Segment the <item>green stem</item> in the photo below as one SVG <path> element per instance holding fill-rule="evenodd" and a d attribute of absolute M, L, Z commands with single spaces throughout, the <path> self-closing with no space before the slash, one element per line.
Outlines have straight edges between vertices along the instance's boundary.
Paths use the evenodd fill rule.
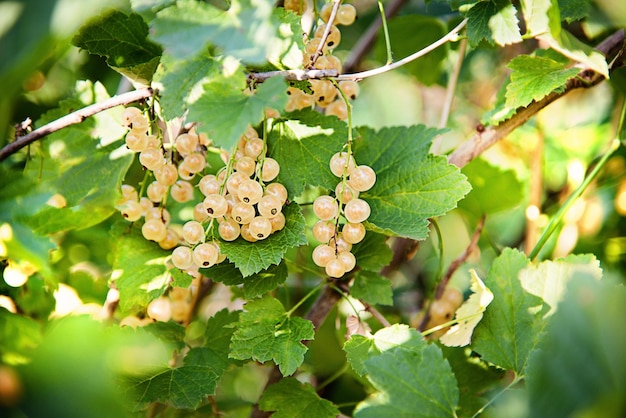
<path fill-rule="evenodd" d="M 505 392 L 515 385 L 521 380 L 522 380 L 522 376 L 520 376 L 516 375 L 512 382 L 505 387 L 493 397 L 471 417 L 474 418 L 478 416 L 484 412 L 486 408 L 493 404 L 496 399 Z"/>
<path fill-rule="evenodd" d="M 611 156 L 620 146 L 620 142 L 618 139 L 614 139 L 611 143 L 609 150 L 603 155 L 601 159 L 593 169 L 559 209 L 550 222 L 542 234 L 537 243 L 529 255 L 529 259 L 533 260 L 539 255 L 540 251 L 559 225 L 567 212 L 574 203 L 583 193 L 589 185 L 599 173 Z"/>
<path fill-rule="evenodd" d="M 380 10 L 382 25 L 385 41 L 387 56 L 387 60 L 385 65 L 390 65 L 393 61 L 390 40 L 387 24 L 386 17 L 382 1 L 379 0 L 378 3 L 379 10 Z"/>
<path fill-rule="evenodd" d="M 329 384 L 336 380 L 340 377 L 348 370 L 349 366 L 350 365 L 346 362 L 342 367 L 329 377 L 321 383 L 320 384 L 316 386 L 316 391 L 318 392 Z"/>
<path fill-rule="evenodd" d="M 290 317 L 305 301 L 319 291 L 326 283 L 322 281 L 314 288 L 295 304 L 290 310 L 285 313 L 287 317 Z"/>
<path fill-rule="evenodd" d="M 438 268 L 436 282 L 439 282 L 443 276 L 444 268 L 444 250 L 443 237 L 440 229 L 436 220 L 431 218 L 431 222 L 438 238 L 439 263 Z"/>

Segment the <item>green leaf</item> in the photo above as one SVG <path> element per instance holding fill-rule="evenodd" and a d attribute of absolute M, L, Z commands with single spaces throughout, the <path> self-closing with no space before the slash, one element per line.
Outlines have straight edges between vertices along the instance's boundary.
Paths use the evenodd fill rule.
<path fill-rule="evenodd" d="M 372 231 L 368 231 L 363 241 L 353 246 L 352 252 L 357 260 L 357 265 L 363 270 L 377 272 L 390 263 L 393 256 L 393 252 L 387 243 L 388 237 L 384 235 Z"/>
<path fill-rule="evenodd" d="M 369 355 L 362 364 L 369 380 L 377 391 L 357 405 L 354 414 L 355 418 L 388 416 L 399 417 L 414 417 L 417 410 L 421 416 L 436 417 L 447 417 L 454 416 L 459 396 L 456 380 L 448 362 L 443 358 L 441 350 L 435 345 L 426 343 L 420 333 L 405 326 L 392 326 L 392 334 L 399 334 L 407 337 L 396 344 L 392 343 L 378 354 Z"/>
<path fill-rule="evenodd" d="M 185 357 L 183 365 L 179 367 L 170 369 L 149 377 L 126 379 L 131 391 L 137 395 L 136 409 L 142 409 L 147 403 L 157 402 L 170 405 L 176 408 L 196 409 L 206 397 L 214 394 L 217 382 L 230 363 L 207 348 L 203 347 L 195 347 L 190 350 Z"/>
<path fill-rule="evenodd" d="M 562 87 L 570 78 L 575 77 L 580 70 L 576 68 L 569 68 L 565 65 L 548 58 L 524 55 L 520 55 L 511 60 L 508 66 L 512 71 L 511 76 L 511 81 L 508 85 L 506 91 L 506 106 L 512 108 L 524 107 L 531 103 L 533 100 L 538 101 L 553 91 Z"/>
<path fill-rule="evenodd" d="M 486 395 L 493 389 L 501 384 L 506 372 L 493 366 L 489 366 L 474 355 L 471 355 L 471 351 L 462 349 L 441 346 L 445 358 L 449 362 L 458 383 L 459 391 L 459 408 L 457 414 L 460 417 L 473 417 L 477 411 L 484 407 L 489 401 Z"/>
<path fill-rule="evenodd" d="M 371 214 L 367 222 L 367 228 L 389 235 L 394 235 L 420 240 L 428 235 L 428 218 L 435 217 L 446 213 L 456 207 L 457 202 L 470 190 L 470 186 L 457 167 L 450 165 L 444 157 L 429 154 L 430 141 L 442 131 L 419 126 L 385 128 L 378 131 L 367 128 L 358 128 L 361 136 L 354 148 L 355 158 L 358 164 L 366 164 L 372 167 L 377 175 L 377 181 L 372 189 L 359 195 L 371 206 Z"/>
<path fill-rule="evenodd" d="M 478 2 L 471 8 L 467 14 L 468 21 L 467 26 L 467 35 L 471 45 L 476 46 L 483 40 L 503 46 L 521 42 L 522 40 L 518 25 L 518 20 L 516 16 L 517 10 L 511 3 L 505 0 L 492 0 Z"/>
<path fill-rule="evenodd" d="M 325 117 L 317 112 L 310 110 L 288 114 L 288 120 L 278 122 L 273 128 L 268 140 L 269 155 L 280 163 L 281 169 L 277 180 L 287 188 L 290 196 L 299 196 L 304 190 L 305 186 L 319 186 L 329 189 L 334 189 L 339 180 L 331 172 L 329 166 L 330 158 L 344 146 L 347 140 L 347 125 L 336 118 Z"/>
<path fill-rule="evenodd" d="M 391 42 L 393 56 L 397 60 L 408 56 L 421 49 L 430 45 L 445 35 L 447 29 L 440 19 L 421 15 L 405 15 L 396 17 L 388 22 L 388 29 Z M 438 48 L 426 55 L 402 67 L 422 83 L 427 85 L 431 85 L 439 81 L 443 70 L 442 65 L 448 51 L 447 43 L 443 48 Z M 379 36 L 375 48 L 376 60 L 386 62 L 387 55 L 384 37 Z"/>
<path fill-rule="evenodd" d="M 472 190 L 466 198 L 459 203 L 459 207 L 471 215 L 477 217 L 510 209 L 520 204 L 524 194 L 521 183 L 513 170 L 504 170 L 490 164 L 483 159 L 477 158 L 467 165 L 462 170 L 463 174 L 467 176 L 469 182 L 472 186 Z"/>
<path fill-rule="evenodd" d="M 350 289 L 351 296 L 371 304 L 392 305 L 393 303 L 391 284 L 391 282 L 377 273 L 369 271 L 358 271 Z"/>
<path fill-rule="evenodd" d="M 562 299 L 567 286 L 570 281 L 578 277 L 585 276 L 600 279 L 602 276 L 602 270 L 598 261 L 593 254 L 587 255 L 570 255 L 565 258 L 556 260 L 547 260 L 538 265 L 533 265 L 521 271 L 519 277 L 523 288 L 529 293 L 541 298 L 550 306 L 550 310 L 544 314 L 546 317 L 553 314 L 556 310 L 558 304 Z"/>
<path fill-rule="evenodd" d="M 176 61 L 166 56 L 163 58 L 163 62 L 159 70 L 155 75 L 155 81 L 160 83 L 163 86 L 159 89 L 160 97 L 160 104 L 163 110 L 163 114 L 167 120 L 171 120 L 177 117 L 181 117 L 189 106 L 188 100 L 192 94 L 220 70 L 219 63 L 213 58 L 203 55 L 199 55 L 189 59 Z"/>
<path fill-rule="evenodd" d="M 136 308 L 146 306 L 150 301 L 163 294 L 169 283 L 170 278 L 165 261 L 170 253 L 161 249 L 155 242 L 147 241 L 142 235 L 140 228 L 136 225 L 132 225 L 126 222 L 117 222 L 111 230 L 112 241 L 114 244 L 113 265 L 116 287 L 120 293 L 120 311 L 127 312 Z"/>
<path fill-rule="evenodd" d="M 270 296 L 265 297 L 249 302 L 245 305 L 245 310 L 240 316 L 237 328 L 233 335 L 229 354 L 231 358 L 242 360 L 251 359 L 261 362 L 271 360 L 277 365 L 284 376 L 292 375 L 302 363 L 307 349 L 301 340 L 312 340 L 314 336 L 314 328 L 311 322 L 299 317 L 291 317 L 287 315 L 283 307 L 279 301 Z"/>
<path fill-rule="evenodd" d="M 211 351 L 217 356 L 221 356 L 224 360 L 228 360 L 229 348 L 233 334 L 235 330 L 231 325 L 237 322 L 239 316 L 239 312 L 230 312 L 226 309 L 224 309 L 219 311 L 212 317 L 208 321 L 205 331 L 204 346 Z"/>
<path fill-rule="evenodd" d="M 569 23 L 573 22 L 571 21 L 581 20 L 590 15 L 591 7 L 591 0 L 558 0 L 558 6 L 560 10 L 561 19 Z"/>
<path fill-rule="evenodd" d="M 529 360 L 526 380 L 530 398 L 529 416 L 542 418 L 560 416 L 614 417 L 623 416 L 626 412 L 626 404 L 623 396 L 626 391 L 626 335 L 623 322 L 626 303 L 626 290 L 623 285 L 615 285 L 608 281 L 601 281 L 588 277 L 578 277 L 572 280 L 547 329 L 547 334 Z"/>
<path fill-rule="evenodd" d="M 529 262 L 524 254 L 516 250 L 507 248 L 501 254 L 493 263 L 484 283 L 493 293 L 494 299 L 487 308 L 481 321 L 474 330 L 471 347 L 475 351 L 480 354 L 483 360 L 490 362 L 504 369 L 513 371 L 520 376 L 524 374 L 530 352 L 536 347 L 546 323 L 541 316 L 537 314 L 537 307 L 542 305 L 541 299 L 524 291 L 519 278 L 520 271 L 528 266 Z"/>
<path fill-rule="evenodd" d="M 106 57 L 109 66 L 132 80 L 145 84 L 149 84 L 158 65 L 162 51 L 160 47 L 147 39 L 148 27 L 140 15 L 133 13 L 128 15 L 120 11 L 113 11 L 91 20 L 81 28 L 71 42 L 76 46 L 86 50 L 90 53 Z"/>
<path fill-rule="evenodd" d="M 259 400 L 259 408 L 264 411 L 273 412 L 272 417 L 277 418 L 281 418 L 302 417 L 307 416 L 319 418 L 334 418 L 340 415 L 340 411 L 328 400 L 320 398 L 310 384 L 300 382 L 294 378 L 285 378 L 267 388 Z"/>
<path fill-rule="evenodd" d="M 40 344 L 42 337 L 40 324 L 34 320 L 28 317 L 14 314 L 3 308 L 0 308 L 0 329 L 2 330 L 0 342 L 0 359 L 3 363 L 10 364 L 21 364 L 29 361 L 34 349 Z"/>
<path fill-rule="evenodd" d="M 226 255 L 231 262 L 239 269 L 243 277 L 247 277 L 260 272 L 268 268 L 273 264 L 279 265 L 288 249 L 307 244 L 306 236 L 304 234 L 306 223 L 301 213 L 301 209 L 297 204 L 293 202 L 283 207 L 283 213 L 286 219 L 286 223 L 284 228 L 265 239 L 254 243 L 250 243 L 240 238 L 232 242 L 220 242 L 220 248 L 222 253 Z"/>
<path fill-rule="evenodd" d="M 138 328 L 141 330 L 148 332 L 161 340 L 169 343 L 177 349 L 181 350 L 186 347 L 186 343 L 184 342 L 185 334 L 185 327 L 178 323 L 171 321 L 167 322 L 157 321 Z"/>
<path fill-rule="evenodd" d="M 193 56 L 204 50 L 209 43 L 218 47 L 223 55 L 231 56 L 248 64 L 263 64 L 268 60 L 276 64 L 296 46 L 300 32 L 278 30 L 285 16 L 284 11 L 275 11 L 273 2 L 266 0 L 236 0 L 231 2 L 229 10 L 223 11 L 209 4 L 188 0 L 177 1 L 176 6 L 159 11 L 152 25 L 154 31 L 153 38 L 163 46 L 168 54 L 181 59 Z"/>
<path fill-rule="evenodd" d="M 521 3 L 522 10 L 526 24 L 526 36 L 534 36 L 547 33 L 552 33 L 557 34 L 561 29 L 559 10 L 553 0 L 522 0 Z"/>
<path fill-rule="evenodd" d="M 273 290 L 284 283 L 288 275 L 287 265 L 283 261 L 276 265 L 272 265 L 266 269 L 246 277 L 241 274 L 240 270 L 236 268 L 234 264 L 226 262 L 221 263 L 203 271 L 205 275 L 214 281 L 221 282 L 229 286 L 234 286 L 243 285 L 244 297 L 249 300 L 263 295 Z"/>
<path fill-rule="evenodd" d="M 271 107 L 282 110 L 287 100 L 285 81 L 277 76 L 266 81 L 257 87 L 255 94 L 249 95 L 244 94 L 241 88 L 237 88 L 228 82 L 220 81 L 211 82 L 205 85 L 203 94 L 189 106 L 188 119 L 198 121 L 199 130 L 207 133 L 213 140 L 215 144 L 230 150 L 236 143 L 249 125 L 255 126 L 263 120 L 265 107 Z"/>

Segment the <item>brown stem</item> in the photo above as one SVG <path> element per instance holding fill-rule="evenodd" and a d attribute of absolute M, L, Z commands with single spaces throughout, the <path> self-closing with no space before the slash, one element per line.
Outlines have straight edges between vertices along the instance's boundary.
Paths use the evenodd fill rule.
<path fill-rule="evenodd" d="M 569 80 L 562 92 L 553 92 L 538 101 L 534 101 L 527 106 L 519 109 L 512 117 L 493 127 L 488 127 L 484 131 L 478 132 L 470 139 L 458 147 L 449 157 L 449 162 L 459 167 L 463 167 L 473 159 L 527 121 L 539 111 L 571 91 L 578 88 L 588 88 L 598 84 L 605 79 L 602 75 L 588 69 L 582 69 L 578 76 Z M 611 63 L 610 72 L 620 65 L 624 51 L 624 31 L 623 29 L 610 36 L 597 46 L 597 50 L 605 54 L 609 63 Z"/>
<path fill-rule="evenodd" d="M 51 122 L 23 136 L 20 136 L 0 150 L 0 162 L 19 150 L 41 138 L 69 126 L 83 122 L 87 118 L 103 111 L 120 105 L 124 105 L 138 101 L 153 96 L 153 88 L 144 88 L 112 97 L 102 102 L 91 105 L 78 110 Z"/>

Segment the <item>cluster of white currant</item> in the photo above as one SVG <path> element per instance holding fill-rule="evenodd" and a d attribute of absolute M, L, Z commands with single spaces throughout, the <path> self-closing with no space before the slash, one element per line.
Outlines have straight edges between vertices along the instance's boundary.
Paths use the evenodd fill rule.
<path fill-rule="evenodd" d="M 352 245 L 360 242 L 364 239 L 366 231 L 363 222 L 369 218 L 371 210 L 369 204 L 364 200 L 359 198 L 359 193 L 369 190 L 373 187 L 376 181 L 376 175 L 373 169 L 366 165 L 357 165 L 353 156 L 345 152 L 338 152 L 331 157 L 330 168 L 333 174 L 341 179 L 335 189 L 335 196 L 325 195 L 320 196 L 313 202 L 313 211 L 319 220 L 313 227 L 313 235 L 321 244 L 314 249 L 312 257 L 315 264 L 325 268 L 326 274 L 337 279 L 353 269 L 356 264 L 355 256 L 351 253 Z M 341 214 L 346 221 L 340 228 Z"/>
<path fill-rule="evenodd" d="M 303 53 L 303 67 L 309 69 L 335 69 L 340 74 L 342 70 L 342 62 L 331 52 L 339 45 L 341 38 L 341 33 L 336 25 L 350 25 L 356 20 L 356 9 L 350 4 L 343 4 L 339 6 L 334 21 L 330 24 L 329 34 L 320 49 L 323 36 L 327 28 L 333 7 L 332 3 L 326 3 L 322 8 L 319 15 L 320 22 L 315 31 L 314 36 L 306 41 Z M 307 93 L 295 87 L 289 87 L 287 91 L 289 97 L 285 110 L 290 111 L 314 107 L 321 109 L 328 115 L 333 115 L 343 120 L 347 119 L 348 114 L 347 105 L 339 90 L 339 88 L 347 99 L 355 100 L 359 93 L 359 87 L 356 81 L 345 80 L 335 84 L 329 80 L 310 80 L 311 88 L 311 93 Z M 302 14 L 306 1 L 294 0 L 285 2 L 285 8 Z"/>
<path fill-rule="evenodd" d="M 197 175 L 201 175 L 207 165 L 204 150 L 211 144 L 206 136 L 192 131 L 179 135 L 175 140 L 168 159 L 161 142 L 157 137 L 148 134 L 148 121 L 139 109 L 130 106 L 123 112 L 123 124 L 131 129 L 126 136 L 126 146 L 139 154 L 139 159 L 143 166 L 153 173 L 155 180 L 146 187 L 146 197 L 139 197 L 135 187 L 128 185 L 122 185 L 123 198 L 119 206 L 122 216 L 132 222 L 144 218 L 142 233 L 146 239 L 158 242 L 163 249 L 173 249 L 171 261 L 174 266 L 191 273 L 200 268 L 208 268 L 224 260 L 225 256 L 220 253 L 219 241 L 213 235 L 212 228 L 215 221 L 219 224 L 217 230 L 219 237 L 225 241 L 233 241 L 240 236 L 250 242 L 264 239 L 285 226 L 285 218 L 281 210 L 287 199 L 287 190 L 282 184 L 272 181 L 277 177 L 280 168 L 277 161 L 267 156 L 265 144 L 252 127 L 248 128 L 240 140 L 236 151 L 225 168 L 216 175 L 203 175 L 196 185 L 205 198 L 195 205 L 193 213 L 194 218 L 183 225 L 170 224 L 170 214 L 164 206 L 168 196 L 180 203 L 191 202 L 194 198 L 194 184 L 190 181 Z M 177 165 L 172 157 L 174 149 L 182 159 Z"/>

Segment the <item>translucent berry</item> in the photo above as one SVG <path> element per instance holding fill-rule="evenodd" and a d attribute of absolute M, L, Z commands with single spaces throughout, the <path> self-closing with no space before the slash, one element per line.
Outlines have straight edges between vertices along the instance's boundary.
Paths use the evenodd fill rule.
<path fill-rule="evenodd" d="M 145 132 L 139 132 L 131 131 L 126 135 L 125 142 L 127 147 L 132 151 L 136 152 L 140 152 L 146 149 L 148 144 L 148 137 Z"/>
<path fill-rule="evenodd" d="M 335 235 L 335 225 L 333 221 L 319 220 L 313 227 L 312 232 L 315 239 L 320 242 L 324 243 L 328 243 L 331 238 Z"/>
<path fill-rule="evenodd" d="M 253 138 L 248 140 L 246 144 L 244 149 L 245 155 L 255 159 L 264 151 L 264 143 L 262 139 L 258 138 Z"/>
<path fill-rule="evenodd" d="M 205 236 L 205 232 L 204 228 L 200 222 L 196 221 L 188 221 L 183 225 L 182 230 L 182 236 L 184 240 L 188 243 L 193 245 L 199 243 L 203 241 Z"/>
<path fill-rule="evenodd" d="M 260 215 L 268 218 L 268 219 L 278 215 L 282 210 L 282 203 L 276 196 L 266 195 L 259 201 L 257 205 L 257 209 Z"/>
<path fill-rule="evenodd" d="M 329 116 L 334 116 L 341 120 L 347 120 L 348 116 L 348 111 L 346 103 L 340 99 L 332 102 L 324 109 L 324 113 Z"/>
<path fill-rule="evenodd" d="M 454 316 L 455 308 L 450 301 L 442 299 L 438 299 L 433 301 L 429 309 L 429 313 L 431 318 L 431 322 L 435 325 L 439 325 L 448 322 L 452 320 Z"/>
<path fill-rule="evenodd" d="M 206 159 L 204 155 L 199 153 L 191 153 L 185 157 L 182 164 L 192 173 L 198 173 L 205 169 L 206 165 Z"/>
<path fill-rule="evenodd" d="M 132 119 L 129 126 L 132 131 L 139 132 L 144 132 L 148 129 L 149 125 L 149 123 L 147 119 L 142 115 L 142 116 L 138 117 Z"/>
<path fill-rule="evenodd" d="M 359 165 L 357 168 L 350 172 L 350 176 L 348 182 L 351 187 L 355 190 L 361 192 L 366 191 L 372 188 L 376 181 L 376 175 L 373 169 L 366 165 Z"/>
<path fill-rule="evenodd" d="M 348 184 L 342 181 L 337 184 L 335 189 L 335 193 L 338 199 L 344 204 L 358 197 L 359 193 L 351 188 Z"/>
<path fill-rule="evenodd" d="M 331 82 L 327 80 L 310 80 L 311 88 L 313 92 L 313 96 L 316 104 L 322 106 L 326 106 L 332 102 L 336 98 L 337 94 L 337 90 Z"/>
<path fill-rule="evenodd" d="M 265 191 L 265 195 L 271 195 L 276 197 L 280 200 L 282 205 L 284 205 L 288 197 L 288 193 L 286 189 L 282 184 L 278 183 L 271 183 L 266 186 Z"/>
<path fill-rule="evenodd" d="M 333 3 L 325 3 L 322 7 L 319 15 L 321 19 L 325 22 L 329 22 L 328 21 L 331 15 L 333 7 Z"/>
<path fill-rule="evenodd" d="M 156 219 L 152 219 L 146 221 L 142 227 L 142 234 L 145 239 L 158 242 L 162 240 L 166 237 L 167 231 L 166 225 L 161 221 Z"/>
<path fill-rule="evenodd" d="M 178 136 L 175 141 L 175 145 L 176 149 L 181 155 L 185 156 L 195 151 L 199 144 L 198 136 L 189 133 L 185 133 Z"/>
<path fill-rule="evenodd" d="M 346 80 L 339 82 L 339 87 L 342 91 L 349 99 L 353 100 L 357 98 L 359 94 L 360 90 L 359 86 L 357 82 L 352 80 Z"/>
<path fill-rule="evenodd" d="M 342 229 L 342 236 L 345 241 L 351 244 L 356 244 L 360 242 L 364 239 L 366 232 L 365 227 L 360 223 L 346 223 Z"/>
<path fill-rule="evenodd" d="M 202 177 L 199 182 L 198 186 L 202 194 L 206 196 L 219 193 L 220 185 L 215 175 L 207 175 Z"/>
<path fill-rule="evenodd" d="M 241 201 L 247 204 L 251 205 L 255 204 L 259 202 L 263 195 L 263 189 L 260 183 L 252 179 L 248 179 L 241 182 L 239 186 L 237 191 L 237 195 Z"/>
<path fill-rule="evenodd" d="M 170 300 L 166 297 L 163 296 L 153 300 L 148 304 L 147 309 L 147 315 L 154 320 L 162 322 L 166 322 L 170 320 L 172 316 Z"/>
<path fill-rule="evenodd" d="M 147 169 L 153 171 L 165 164 L 164 158 L 163 154 L 161 150 L 156 148 L 147 148 L 140 152 L 139 159 L 141 164 Z"/>
<path fill-rule="evenodd" d="M 286 222 L 286 218 L 282 212 L 277 215 L 269 219 L 272 226 L 272 233 L 282 230 L 285 226 Z"/>
<path fill-rule="evenodd" d="M 449 301 L 452 306 L 456 308 L 460 307 L 464 300 L 463 295 L 461 291 L 455 287 L 447 286 L 444 291 L 440 299 Z"/>
<path fill-rule="evenodd" d="M 339 209 L 337 201 L 333 197 L 324 195 L 318 197 L 313 204 L 313 210 L 315 214 L 319 219 L 324 220 L 330 220 L 336 218 L 338 214 Z"/>
<path fill-rule="evenodd" d="M 268 157 L 264 159 L 262 170 L 262 182 L 269 182 L 273 180 L 278 176 L 280 169 L 279 163 L 273 158 Z"/>
<path fill-rule="evenodd" d="M 228 241 L 233 241 L 239 237 L 240 233 L 240 226 L 233 218 L 229 218 L 220 223 L 218 230 L 220 236 L 223 240 Z"/>
<path fill-rule="evenodd" d="M 145 221 L 152 220 L 157 220 L 167 225 L 169 224 L 171 218 L 170 214 L 168 210 L 162 207 L 153 207 L 145 211 Z"/>
<path fill-rule="evenodd" d="M 262 216 L 256 216 L 249 224 L 249 233 L 257 239 L 260 240 L 267 238 L 271 234 L 272 230 L 271 222 L 266 217 Z"/>
<path fill-rule="evenodd" d="M 240 230 L 241 237 L 245 240 L 249 242 L 254 242 L 258 241 L 258 239 L 252 235 L 249 229 L 249 224 L 245 224 L 241 226 L 241 232 Z"/>
<path fill-rule="evenodd" d="M 339 177 L 343 177 L 344 171 L 347 164 L 347 174 L 348 174 L 357 167 L 353 157 L 348 158 L 348 153 L 344 152 L 338 152 L 333 155 L 330 160 L 329 166 L 331 171 L 335 176 Z"/>
<path fill-rule="evenodd" d="M 356 13 L 357 15 L 356 9 L 353 5 L 349 4 L 342 4 L 339 8 L 336 15 L 335 22 L 340 25 L 352 25 L 356 18 Z"/>
<path fill-rule="evenodd" d="M 177 246 L 180 241 L 180 237 L 178 233 L 174 228 L 169 227 L 167 228 L 166 237 L 162 240 L 158 242 L 158 243 L 161 248 L 165 250 L 169 250 Z"/>
<path fill-rule="evenodd" d="M 164 185 L 169 186 L 173 185 L 177 181 L 178 177 L 178 173 L 177 169 L 175 165 L 170 163 L 167 163 L 154 170 L 154 174 L 156 181 Z"/>
<path fill-rule="evenodd" d="M 175 184 L 171 186 L 170 193 L 173 199 L 177 202 L 182 203 L 187 202 L 192 200 L 194 196 L 193 186 L 188 181 L 180 180 L 175 183 Z"/>
<path fill-rule="evenodd" d="M 250 180 L 249 176 L 248 176 L 241 172 L 235 172 L 229 176 L 226 182 L 226 187 L 229 193 L 234 194 L 232 195 L 237 195 L 238 189 L 240 184 L 245 181 Z"/>
<path fill-rule="evenodd" d="M 339 278 L 343 276 L 346 272 L 346 268 L 341 260 L 337 258 L 334 258 L 328 262 L 325 267 L 325 271 L 328 276 L 335 278 Z"/>
<path fill-rule="evenodd" d="M 138 194 L 136 190 L 132 185 L 124 184 L 121 187 L 122 196 L 124 201 L 128 201 L 130 200 L 134 201 L 138 200 Z"/>
<path fill-rule="evenodd" d="M 202 201 L 194 206 L 193 213 L 193 219 L 199 222 L 203 222 L 209 218 L 205 209 L 204 204 Z"/>
<path fill-rule="evenodd" d="M 149 199 L 153 202 L 157 203 L 162 201 L 168 191 L 168 187 L 155 181 L 148 185 L 146 193 Z"/>
<path fill-rule="evenodd" d="M 352 244 L 346 241 L 341 233 L 339 233 L 334 237 L 330 239 L 328 245 L 335 249 L 337 253 L 349 251 L 352 249 Z"/>
<path fill-rule="evenodd" d="M 239 202 L 234 205 L 231 211 L 231 216 L 237 223 L 242 224 L 249 224 L 256 215 L 254 207 L 243 202 Z"/>
<path fill-rule="evenodd" d="M 364 221 L 369 218 L 371 211 L 369 204 L 365 201 L 357 198 L 347 203 L 344 208 L 344 215 L 349 223 L 360 223 Z"/>
<path fill-rule="evenodd" d="M 210 217 L 215 218 L 219 218 L 225 215 L 228 209 L 228 203 L 224 196 L 217 194 L 206 196 L 203 202 L 204 207 L 206 212 Z"/>
<path fill-rule="evenodd" d="M 342 262 L 344 266 L 345 272 L 348 272 L 355 268 L 356 264 L 356 258 L 351 252 L 347 251 L 346 252 L 342 252 L 338 254 L 337 259 Z"/>
<path fill-rule="evenodd" d="M 141 205 L 136 201 L 132 201 L 128 200 L 118 207 L 122 216 L 127 220 L 131 222 L 138 221 L 136 220 L 140 219 L 143 213 L 143 209 Z"/>
<path fill-rule="evenodd" d="M 331 70 L 333 69 L 340 73 L 342 72 L 342 64 L 339 58 L 335 56 L 331 55 L 323 55 L 316 60 L 315 64 L 315 68 L 323 70 Z"/>
<path fill-rule="evenodd" d="M 325 46 L 329 49 L 333 49 L 338 46 L 341 40 L 341 35 L 339 29 L 334 25 L 332 25 L 329 35 L 326 40 Z M 326 24 L 321 24 L 317 29 L 315 33 L 315 38 L 322 38 L 324 32 L 326 28 Z"/>
<path fill-rule="evenodd" d="M 335 249 L 326 244 L 322 244 L 315 247 L 312 254 L 312 258 L 315 264 L 320 267 L 325 267 L 330 261 L 335 259 Z"/>
<path fill-rule="evenodd" d="M 193 251 L 193 260 L 196 265 L 202 268 L 206 268 L 210 267 L 216 263 L 218 259 L 219 254 L 219 250 L 217 246 L 213 243 L 202 243 L 195 247 Z"/>
<path fill-rule="evenodd" d="M 248 156 L 244 156 L 238 160 L 235 165 L 235 169 L 239 172 L 243 173 L 249 177 L 253 175 L 255 171 L 256 167 L 256 162 L 254 158 Z"/>
<path fill-rule="evenodd" d="M 142 118 L 143 117 L 143 113 L 142 112 L 139 108 L 133 107 L 129 107 L 125 108 L 122 114 L 122 125 L 126 127 L 130 127 L 132 121 L 138 118 Z"/>

